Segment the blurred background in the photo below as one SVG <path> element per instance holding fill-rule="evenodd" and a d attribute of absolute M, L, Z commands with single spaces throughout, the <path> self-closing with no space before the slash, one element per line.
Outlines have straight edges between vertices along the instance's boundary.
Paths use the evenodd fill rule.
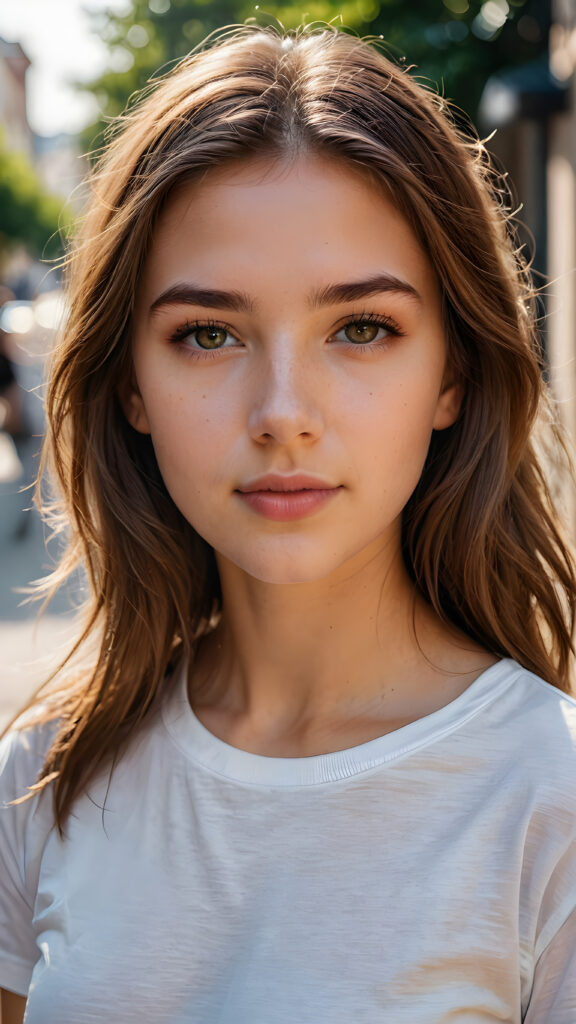
<path fill-rule="evenodd" d="M 521 240 L 532 257 L 536 286 L 548 285 L 541 299 L 543 347 L 548 375 L 572 442 L 576 439 L 576 372 L 573 353 L 576 340 L 576 114 L 574 76 L 576 60 L 576 0 L 359 0 L 246 3 L 235 0 L 4 0 L 0 5 L 0 728 L 43 680 L 73 633 L 73 608 L 81 593 L 81 583 L 58 596 L 38 623 L 36 604 L 23 603 L 21 588 L 50 570 L 57 554 L 32 505 L 32 487 L 44 425 L 42 404 L 44 364 L 65 311 L 58 261 L 64 250 L 63 237 L 82 210 L 82 182 L 108 122 L 155 73 L 186 53 L 214 29 L 237 22 L 280 23 L 291 29 L 304 22 L 327 21 L 382 40 L 389 53 L 457 105 L 485 137 L 501 168 L 507 171 L 519 206 Z M 575 525 L 575 509 L 567 508 Z"/>

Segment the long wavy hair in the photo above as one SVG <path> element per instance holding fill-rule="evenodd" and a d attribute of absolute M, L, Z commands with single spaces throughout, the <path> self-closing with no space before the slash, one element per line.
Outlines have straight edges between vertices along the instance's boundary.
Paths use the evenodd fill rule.
<path fill-rule="evenodd" d="M 48 425 L 43 463 L 51 472 L 70 543 L 59 569 L 48 585 L 54 587 L 82 564 L 90 581 L 85 626 L 75 651 L 97 638 L 91 664 L 77 677 L 56 676 L 60 683 L 49 698 L 34 698 L 38 718 L 59 717 L 55 736 L 34 792 L 52 784 L 56 822 L 61 831 L 74 800 L 104 762 L 114 762 L 170 683 L 169 669 L 189 655 L 220 606 L 221 594 L 213 551 L 179 512 L 164 487 L 149 438 L 130 428 L 119 404 L 118 385 L 131 371 L 131 319 L 136 288 L 161 209 L 175 187 L 231 162 L 258 155 L 319 153 L 364 170 L 382 184 L 415 233 L 439 279 L 450 367 L 466 393 L 460 415 L 454 426 L 434 434 L 421 479 L 403 514 L 403 549 L 406 566 L 418 590 L 440 616 L 498 656 L 511 656 L 561 689 L 569 690 L 576 578 L 570 552 L 558 526 L 548 479 L 548 454 L 565 452 L 543 382 L 533 288 L 511 225 L 509 196 L 478 138 L 459 128 L 444 100 L 386 57 L 378 46 L 327 27 L 287 33 L 245 26 L 225 31 L 161 78 L 120 118 L 91 177 L 89 203 L 68 264 L 69 316 L 53 358 L 47 400 Z"/>

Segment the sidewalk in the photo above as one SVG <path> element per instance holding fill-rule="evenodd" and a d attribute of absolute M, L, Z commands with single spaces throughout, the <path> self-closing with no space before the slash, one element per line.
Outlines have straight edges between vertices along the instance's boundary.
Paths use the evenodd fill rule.
<path fill-rule="evenodd" d="M 41 618 L 37 619 L 40 603 L 24 604 L 25 594 L 17 593 L 17 589 L 46 574 L 54 565 L 54 549 L 52 544 L 51 556 L 44 542 L 44 531 L 38 513 L 31 508 L 31 492 L 20 494 L 21 480 L 0 485 L 0 731 L 50 673 L 50 669 L 62 659 L 74 630 L 72 605 L 66 594 L 60 592 Z M 32 452 L 22 452 L 27 479 L 31 479 L 32 467 Z"/>
<path fill-rule="evenodd" d="M 46 615 L 37 623 L 32 619 L 12 622 L 0 621 L 0 648 L 2 652 L 2 669 L 0 673 L 0 732 L 26 703 L 29 698 L 45 680 L 50 670 L 67 651 L 68 641 L 73 636 L 73 622 L 67 615 Z"/>

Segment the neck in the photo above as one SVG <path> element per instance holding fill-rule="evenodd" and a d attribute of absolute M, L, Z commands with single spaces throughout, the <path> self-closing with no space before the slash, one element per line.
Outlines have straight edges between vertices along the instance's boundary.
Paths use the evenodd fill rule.
<path fill-rule="evenodd" d="M 441 624 L 427 604 L 416 593 L 397 551 L 391 556 L 382 549 L 367 552 L 326 580 L 296 584 L 269 584 L 255 579 L 225 560 L 218 559 L 223 593 L 223 613 L 218 627 L 200 645 L 193 678 L 192 703 L 195 708 L 209 708 L 260 736 L 296 736 L 323 726 L 369 718 L 403 722 L 430 712 L 459 694 L 492 660 L 472 642 Z"/>

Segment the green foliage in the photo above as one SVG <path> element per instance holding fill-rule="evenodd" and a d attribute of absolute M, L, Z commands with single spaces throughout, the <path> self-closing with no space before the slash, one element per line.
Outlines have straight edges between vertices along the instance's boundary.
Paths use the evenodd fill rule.
<path fill-rule="evenodd" d="M 120 114 L 131 96 L 161 68 L 165 68 L 199 44 L 208 33 L 227 25 L 249 21 L 261 24 L 282 24 L 287 30 L 312 21 L 330 22 L 363 36 L 380 36 L 389 55 L 416 66 L 418 77 L 429 82 L 474 118 L 485 79 L 497 70 L 534 59 L 542 49 L 546 26 L 542 23 L 537 0 L 414 0 L 302 0 L 301 4 L 272 0 L 256 6 L 252 0 L 130 0 L 131 6 L 125 15 L 106 12 L 93 15 L 94 29 L 107 44 L 110 53 L 109 70 L 88 87 L 97 95 L 104 118 Z M 91 126 L 84 139 L 90 144 L 102 126 Z"/>
<path fill-rule="evenodd" d="M 23 243 L 32 255 L 52 260 L 60 255 L 62 247 L 59 228 L 65 226 L 66 216 L 62 201 L 46 192 L 25 156 L 8 150 L 0 140 L 0 254 L 7 251 L 15 244 Z"/>

